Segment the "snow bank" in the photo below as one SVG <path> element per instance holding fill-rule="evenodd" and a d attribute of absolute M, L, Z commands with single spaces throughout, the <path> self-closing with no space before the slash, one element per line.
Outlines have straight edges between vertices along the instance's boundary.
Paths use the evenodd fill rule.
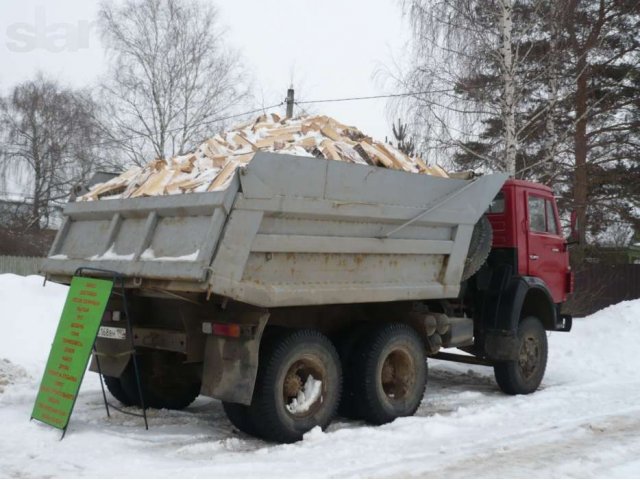
<path fill-rule="evenodd" d="M 65 441 L 59 442 L 59 433 L 46 425 L 28 421 L 44 366 L 68 288 L 50 283 L 43 288 L 41 278 L 0 275 L 0 304 L 3 310 L 0 349 L 0 419 L 4 435 L 0 436 L 0 477 L 267 477 L 274 478 L 307 477 L 639 477 L 640 471 L 640 366 L 636 351 L 640 342 L 640 300 L 623 302 L 583 319 L 575 319 L 573 332 L 549 334 L 550 353 L 547 373 L 540 390 L 532 395 L 511 397 L 497 390 L 491 369 L 430 360 L 428 391 L 415 417 L 403 418 L 379 428 L 337 418 L 325 433 L 316 428 L 294 445 L 272 445 L 236 432 L 224 416 L 220 403 L 202 396 L 184 412 L 149 410 L 150 431 L 145 432 L 140 420 L 115 412 L 107 419 L 96 374 L 86 375 Z"/>
<path fill-rule="evenodd" d="M 568 334 L 556 333 L 551 334 L 549 358 L 550 372 L 545 383 L 562 384 L 574 384 L 591 381 L 601 381 L 610 382 L 612 376 L 621 381 L 627 379 L 636 380 L 640 377 L 638 357 L 638 348 L 640 344 L 640 299 L 620 303 L 604 309 L 586 318 L 574 319 L 573 331 Z"/>
<path fill-rule="evenodd" d="M 43 278 L 39 276 L 32 276 L 24 277 L 11 274 L 1 274 L 0 279 L 0 305 L 2 309 L 2 327 L 0 335 L 0 357 L 8 360 L 27 369 L 29 373 L 39 375 L 46 362 L 51 345 L 66 296 L 68 287 L 50 283 L 43 287 Z"/>

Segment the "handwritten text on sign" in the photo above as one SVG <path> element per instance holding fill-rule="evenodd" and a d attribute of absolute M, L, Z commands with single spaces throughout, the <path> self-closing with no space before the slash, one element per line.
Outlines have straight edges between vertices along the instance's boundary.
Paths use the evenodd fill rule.
<path fill-rule="evenodd" d="M 71 284 L 52 346 L 34 408 L 31 417 L 63 430 L 67 426 L 84 375 L 103 314 L 113 286 L 113 281 L 79 277 L 73 277 Z"/>

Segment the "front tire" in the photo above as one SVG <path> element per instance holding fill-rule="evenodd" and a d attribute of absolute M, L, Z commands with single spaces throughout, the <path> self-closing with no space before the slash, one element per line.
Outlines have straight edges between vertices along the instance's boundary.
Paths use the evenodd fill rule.
<path fill-rule="evenodd" d="M 412 416 L 416 411 L 422 400 L 426 386 L 427 372 L 427 362 L 424 344 L 413 328 L 399 323 L 390 323 L 375 328 L 359 342 L 352 367 L 351 378 L 353 379 L 359 417 L 370 423 L 378 425 L 390 422 L 399 417 Z"/>
<path fill-rule="evenodd" d="M 303 434 L 316 426 L 325 429 L 334 417 L 341 396 L 342 374 L 339 358 L 335 348 L 326 336 L 316 330 L 298 330 L 284 331 L 271 341 L 262 352 L 252 403 L 249 410 L 257 435 L 267 440 L 285 443 L 291 443 L 302 439 Z"/>
<path fill-rule="evenodd" d="M 511 361 L 497 363 L 494 367 L 495 378 L 501 390 L 505 393 L 512 395 L 532 393 L 539 387 L 545 372 L 548 354 L 548 344 L 545 330 L 540 320 L 536 316 L 525 317 L 520 323 L 518 330 L 518 359 Z"/>

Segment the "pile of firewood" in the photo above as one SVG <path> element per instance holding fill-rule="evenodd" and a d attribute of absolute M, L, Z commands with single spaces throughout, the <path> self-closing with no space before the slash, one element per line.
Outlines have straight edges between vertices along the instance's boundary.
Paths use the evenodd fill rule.
<path fill-rule="evenodd" d="M 355 128 L 344 125 L 327 116 L 307 116 L 290 119 L 281 119 L 277 114 L 264 114 L 253 121 L 240 125 L 225 133 L 219 134 L 203 143 L 194 153 L 180 156 L 167 160 L 154 160 L 143 168 L 135 167 L 107 182 L 95 186 L 78 200 L 96 200 L 102 198 L 124 198 L 222 190 L 227 186 L 236 168 L 248 163 L 257 151 L 277 152 L 294 155 L 315 157 L 447 177 L 447 173 L 438 166 L 429 166 L 418 157 L 411 158 L 391 145 L 375 141 Z"/>

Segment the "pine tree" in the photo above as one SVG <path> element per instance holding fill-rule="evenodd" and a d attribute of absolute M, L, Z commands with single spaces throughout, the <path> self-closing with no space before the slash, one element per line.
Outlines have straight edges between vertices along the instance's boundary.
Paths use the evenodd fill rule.
<path fill-rule="evenodd" d="M 406 123 L 402 123 L 399 117 L 397 125 L 394 122 L 392 125 L 392 131 L 397 143 L 396 142 L 396 147 L 401 151 L 407 155 L 412 157 L 415 153 L 415 144 L 412 138 L 408 134 L 408 128 Z"/>

